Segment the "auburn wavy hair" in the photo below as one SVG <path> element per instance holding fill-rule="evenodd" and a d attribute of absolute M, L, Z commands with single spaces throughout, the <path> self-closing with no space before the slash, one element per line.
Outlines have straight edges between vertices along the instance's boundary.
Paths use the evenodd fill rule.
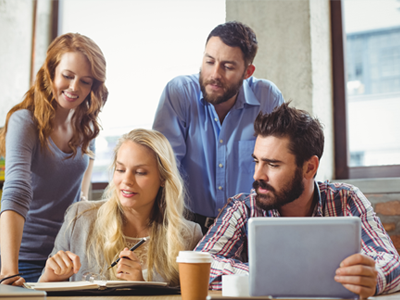
<path fill-rule="evenodd" d="M 92 154 L 88 147 L 91 140 L 97 136 L 100 130 L 100 125 L 97 120 L 99 114 L 107 99 L 108 91 L 105 85 L 106 75 L 106 62 L 103 53 L 94 41 L 83 35 L 76 33 L 67 33 L 56 38 L 49 46 L 45 62 L 38 72 L 34 83 L 25 95 L 23 101 L 12 108 L 7 114 L 5 126 L 0 129 L 0 155 L 5 157 L 6 153 L 5 139 L 10 116 L 16 111 L 23 109 L 31 111 L 33 119 L 36 125 L 40 142 L 42 148 L 49 148 L 48 139 L 53 129 L 52 120 L 55 116 L 55 110 L 58 104 L 55 100 L 52 89 L 55 74 L 55 70 L 59 63 L 63 54 L 69 52 L 80 52 L 86 57 L 90 65 L 92 75 L 94 79 L 91 91 L 85 100 L 76 108 L 71 121 L 74 134 L 69 143 L 72 152 L 70 157 L 74 157 L 77 153 L 77 149 L 80 145 L 83 154 Z"/>

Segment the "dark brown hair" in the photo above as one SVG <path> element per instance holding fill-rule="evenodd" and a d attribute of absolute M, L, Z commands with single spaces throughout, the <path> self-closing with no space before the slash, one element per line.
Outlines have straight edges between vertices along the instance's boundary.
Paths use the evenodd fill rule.
<path fill-rule="evenodd" d="M 294 108 L 289 106 L 290 102 L 284 103 L 280 106 L 275 108 L 273 112 L 264 114 L 260 112 L 255 121 L 254 125 L 255 135 L 265 137 L 269 136 L 280 137 L 288 137 L 290 141 L 289 144 L 289 150 L 296 158 L 296 163 L 298 167 L 302 167 L 305 161 L 309 160 L 312 156 L 316 155 L 320 161 L 323 153 L 324 143 L 323 127 L 317 118 L 311 117 L 306 111 Z"/>
<path fill-rule="evenodd" d="M 206 45 L 210 38 L 215 36 L 220 38 L 225 44 L 231 47 L 239 47 L 243 54 L 243 58 L 245 62 L 245 68 L 252 63 L 257 52 L 258 47 L 258 43 L 254 32 L 251 28 L 246 25 L 236 21 L 228 22 L 219 25 L 212 30 L 207 38 Z"/>

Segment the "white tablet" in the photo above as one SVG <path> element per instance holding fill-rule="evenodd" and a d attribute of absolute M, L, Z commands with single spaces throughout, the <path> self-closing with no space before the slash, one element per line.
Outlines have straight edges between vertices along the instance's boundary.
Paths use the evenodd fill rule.
<path fill-rule="evenodd" d="M 46 292 L 42 291 L 37 291 L 21 287 L 6 285 L 0 284 L 0 299 L 4 299 L 11 300 L 15 299 L 17 300 L 21 299 L 38 300 L 42 300 L 46 299 Z"/>
<path fill-rule="evenodd" d="M 251 218 L 248 223 L 249 273 L 249 292 L 251 296 L 296 297 L 323 297 L 354 298 L 359 297 L 345 288 L 334 280 L 335 272 L 342 260 L 351 255 L 360 252 L 361 242 L 361 223 L 358 217 L 335 217 L 291 218 L 285 217 L 275 218 L 267 217 L 265 218 Z"/>

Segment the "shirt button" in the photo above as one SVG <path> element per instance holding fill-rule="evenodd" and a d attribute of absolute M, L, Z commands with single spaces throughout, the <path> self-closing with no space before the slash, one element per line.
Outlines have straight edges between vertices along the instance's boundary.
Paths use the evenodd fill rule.
<path fill-rule="evenodd" d="M 223 164 L 220 163 L 219 166 L 221 169 L 223 166 Z"/>
<path fill-rule="evenodd" d="M 220 186 L 217 188 L 220 190 L 222 190 L 222 187 Z"/>
<path fill-rule="evenodd" d="M 223 142 L 222 138 L 219 142 L 222 144 Z"/>
<path fill-rule="evenodd" d="M 218 209 L 218 212 L 222 211 L 220 210 L 222 209 Z"/>
<path fill-rule="evenodd" d="M 214 119 L 217 123 L 218 119 L 217 118 Z"/>

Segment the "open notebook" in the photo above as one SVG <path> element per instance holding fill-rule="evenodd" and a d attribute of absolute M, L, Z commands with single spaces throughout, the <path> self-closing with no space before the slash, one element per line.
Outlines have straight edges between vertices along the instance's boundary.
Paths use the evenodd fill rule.
<path fill-rule="evenodd" d="M 52 282 L 32 282 L 24 283 L 25 288 L 50 292 L 55 291 L 63 291 L 86 290 L 104 290 L 108 288 L 121 288 L 144 287 L 148 286 L 155 287 L 164 287 L 168 284 L 164 282 L 157 282 L 135 281 L 116 281 L 110 280 L 105 282 L 103 281 L 99 282 L 81 281 L 74 281 Z"/>
<path fill-rule="evenodd" d="M 32 289 L 39 291 L 46 291 L 48 296 L 82 296 L 105 295 L 156 295 L 179 294 L 181 290 L 177 287 L 170 287 L 164 282 L 129 281 L 114 281 L 111 280 L 107 281 L 75 281 L 53 282 L 28 282 L 24 284 L 25 288 Z"/>

